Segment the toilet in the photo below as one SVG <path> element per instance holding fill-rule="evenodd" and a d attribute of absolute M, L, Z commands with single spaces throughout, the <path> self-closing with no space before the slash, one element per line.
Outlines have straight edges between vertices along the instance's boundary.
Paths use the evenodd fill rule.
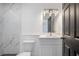
<path fill-rule="evenodd" d="M 34 40 L 24 40 L 22 44 L 22 49 L 21 53 L 20 53 L 16 56 L 31 56 L 34 46 L 35 42 Z"/>

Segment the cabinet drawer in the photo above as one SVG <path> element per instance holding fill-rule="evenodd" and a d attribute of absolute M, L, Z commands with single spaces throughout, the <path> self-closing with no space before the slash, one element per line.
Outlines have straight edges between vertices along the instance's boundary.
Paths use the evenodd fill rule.
<path fill-rule="evenodd" d="M 45 44 L 43 45 L 47 44 L 45 45 L 54 44 L 62 44 L 62 39 L 40 39 L 40 44 Z"/>

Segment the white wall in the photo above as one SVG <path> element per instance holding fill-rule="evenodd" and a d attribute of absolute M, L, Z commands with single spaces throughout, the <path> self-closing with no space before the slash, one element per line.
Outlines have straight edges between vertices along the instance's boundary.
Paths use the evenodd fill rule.
<path fill-rule="evenodd" d="M 22 34 L 24 35 L 28 35 L 32 34 L 30 35 L 35 34 L 42 34 L 43 33 L 43 29 L 42 24 L 43 26 L 42 21 L 40 18 L 42 17 L 40 15 L 42 14 L 40 14 L 42 10 L 48 8 L 57 9 L 57 7 L 60 11 L 61 7 L 61 4 L 56 4 L 52 3 L 54 4 L 50 3 L 45 3 L 41 4 L 43 3 L 39 4 L 41 3 L 35 4 L 31 3 L 33 4 L 23 4 L 22 17 L 22 22 L 21 20 L 22 24 Z"/>
<path fill-rule="evenodd" d="M 62 35 L 62 13 L 61 10 L 55 19 L 54 22 L 54 29 L 55 33 L 56 33 L 60 35 Z"/>

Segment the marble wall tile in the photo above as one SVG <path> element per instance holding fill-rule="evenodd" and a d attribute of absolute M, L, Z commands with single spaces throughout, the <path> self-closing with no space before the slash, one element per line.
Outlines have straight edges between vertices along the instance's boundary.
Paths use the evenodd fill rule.
<path fill-rule="evenodd" d="M 0 4 L 0 9 L 2 12 L 2 17 L 3 21 L 2 23 L 0 18 L 0 22 L 3 24 L 0 24 L 1 25 L 0 28 L 0 36 L 3 35 L 2 36 L 2 38 L 0 37 L 0 47 L 0 51 L 2 51 L 2 54 L 14 54 L 19 53 L 20 45 L 20 36 L 21 28 L 20 30 L 21 26 L 20 27 L 21 23 L 20 21 L 21 19 L 21 4 L 10 4 L 6 3 L 8 4 Z M 2 31 L 1 29 L 2 27 Z M 4 13 L 3 14 L 3 12 L 4 12 Z M 2 47 L 2 48 L 1 49 L 1 47 Z M 1 34 L 1 33 L 2 33 L 2 34 Z"/>

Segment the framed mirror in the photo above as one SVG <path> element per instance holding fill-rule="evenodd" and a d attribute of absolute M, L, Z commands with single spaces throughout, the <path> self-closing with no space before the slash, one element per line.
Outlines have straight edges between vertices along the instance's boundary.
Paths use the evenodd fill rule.
<path fill-rule="evenodd" d="M 43 12 L 43 32 L 46 33 L 50 33 L 54 32 L 54 23 L 55 17 L 58 13 L 58 9 L 44 9 Z"/>

